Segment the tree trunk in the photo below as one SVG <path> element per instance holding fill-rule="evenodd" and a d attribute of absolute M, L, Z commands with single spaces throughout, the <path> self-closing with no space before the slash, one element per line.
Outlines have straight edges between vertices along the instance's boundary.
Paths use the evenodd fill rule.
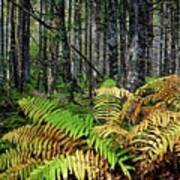
<path fill-rule="evenodd" d="M 11 2 L 10 7 L 10 25 L 11 23 L 10 32 L 10 54 L 9 61 L 10 77 L 10 86 L 12 86 L 12 80 L 13 80 L 15 88 L 19 90 L 20 90 L 20 81 L 19 66 L 19 62 L 17 57 L 16 40 L 16 28 L 17 30 L 15 23 L 16 25 L 16 17 L 17 13 L 16 12 L 15 7 Z"/>
<path fill-rule="evenodd" d="M 29 78 L 30 70 L 30 59 L 29 50 L 30 32 L 30 18 L 29 14 L 28 14 L 24 11 L 19 9 L 19 23 L 18 30 L 19 34 L 18 35 L 19 53 L 19 61 L 21 65 L 20 70 L 20 90 L 23 91 L 24 86 L 27 82 Z M 20 0 L 20 2 L 19 2 L 23 8 L 29 10 L 30 8 L 30 0 Z"/>
<path fill-rule="evenodd" d="M 155 63 L 153 61 L 153 9 L 152 11 L 153 7 L 153 0 L 149 0 L 149 4 L 148 2 L 147 7 L 146 18 L 148 20 L 143 23 L 147 23 L 146 32 L 146 40 L 147 56 L 147 62 L 146 75 L 149 76 L 153 76 L 154 72 L 154 65 Z"/>
<path fill-rule="evenodd" d="M 58 3 L 58 11 L 57 11 L 59 19 L 59 35 L 62 46 L 63 52 L 62 51 L 63 61 L 63 78 L 64 82 L 68 83 L 69 82 L 71 81 L 72 77 L 71 73 L 71 69 L 70 52 L 70 48 L 68 44 L 68 40 L 66 27 L 65 20 L 65 0 L 59 0 Z"/>
<path fill-rule="evenodd" d="M 107 0 L 104 0 L 103 3 L 103 74 L 106 75 L 107 73 L 107 10 L 108 12 L 107 7 Z"/>
<path fill-rule="evenodd" d="M 4 66 L 4 0 L 0 0 L 0 13 L 1 11 L 0 16 L 0 90 L 4 89 L 3 88 L 4 78 L 4 68 L 3 70 Z"/>
<path fill-rule="evenodd" d="M 180 2 L 177 0 L 176 3 L 176 10 L 175 21 L 176 25 L 175 28 L 176 26 L 175 30 L 176 44 L 176 70 L 175 72 L 180 75 L 180 23 L 177 22 L 180 22 Z"/>
<path fill-rule="evenodd" d="M 59 40 L 57 34 L 51 34 L 49 42 L 50 54 L 51 73 L 50 92 L 52 93 L 56 90 L 56 86 L 58 81 L 58 69 L 59 71 L 58 64 L 59 47 Z M 51 20 L 50 18 L 51 24 L 52 26 L 56 26 L 57 25 L 56 21 L 57 23 L 57 18 L 56 16 L 52 16 Z M 55 12 L 54 8 L 51 4 L 51 13 L 54 14 Z"/>
<path fill-rule="evenodd" d="M 92 30 L 93 16 L 92 17 L 93 11 L 93 1 L 91 0 L 89 2 L 89 8 L 90 6 L 89 11 L 89 60 L 91 64 L 92 62 Z M 93 72 L 91 67 L 89 65 L 89 71 L 88 73 L 89 77 L 88 75 L 89 79 L 89 96 L 91 100 L 92 98 L 92 94 L 93 96 L 92 92 L 93 88 Z"/>
<path fill-rule="evenodd" d="M 117 29 L 117 20 L 116 22 L 117 17 L 117 13 L 116 9 L 117 5 L 117 0 L 109 0 L 107 5 L 108 9 L 108 22 L 107 39 L 107 43 L 108 51 L 107 49 L 108 55 L 109 69 L 110 77 L 115 79 L 117 78 L 118 70 L 118 49 L 117 51 L 118 46 Z"/>
<path fill-rule="evenodd" d="M 126 53 L 126 32 L 127 34 L 126 29 L 126 5 L 127 7 L 126 1 L 120 1 L 120 17 L 119 15 L 120 23 L 120 68 L 121 78 L 121 82 L 122 86 L 125 86 L 126 82 L 127 71 L 126 62 L 125 51 Z"/>
<path fill-rule="evenodd" d="M 139 0 L 131 0 L 129 5 L 131 9 L 130 12 L 130 27 L 129 42 L 130 42 L 129 46 L 128 59 L 129 57 L 128 64 L 128 74 L 127 79 L 128 81 L 127 88 L 132 91 L 144 84 L 145 78 L 145 62 L 146 64 L 145 55 L 145 49 L 146 45 L 145 36 L 145 28 L 144 24 L 145 10 L 144 11 L 145 5 L 143 0 L 137 1 Z"/>

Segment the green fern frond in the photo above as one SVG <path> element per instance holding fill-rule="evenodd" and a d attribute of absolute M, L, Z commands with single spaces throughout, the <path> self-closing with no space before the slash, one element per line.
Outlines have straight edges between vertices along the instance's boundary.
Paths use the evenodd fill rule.
<path fill-rule="evenodd" d="M 66 110 L 58 109 L 55 103 L 54 103 L 49 100 L 44 99 L 40 98 L 26 98 L 28 99 L 23 98 L 25 99 L 19 101 L 19 104 L 22 109 L 28 117 L 33 119 L 35 123 L 42 124 L 40 123 L 45 122 L 54 125 L 54 126 L 63 130 L 70 136 L 75 138 L 79 138 L 83 136 L 87 136 L 93 124 L 93 118 L 90 114 L 86 116 L 86 118 L 81 117 L 78 115 L 74 115 L 70 112 Z"/>
<path fill-rule="evenodd" d="M 103 83 L 102 81 L 101 87 L 108 87 L 109 88 L 117 86 L 116 85 L 116 81 L 113 81 L 115 80 L 108 78 L 110 79 L 106 79 Z"/>
<path fill-rule="evenodd" d="M 45 120 L 46 116 L 47 115 L 52 112 L 56 110 L 58 107 L 58 103 L 56 101 L 46 100 L 48 99 L 44 100 L 43 98 L 39 97 L 26 97 L 28 98 L 24 98 L 18 101 L 18 103 L 21 108 L 25 114 L 26 115 L 31 119 L 32 119 L 34 123 L 39 123 Z"/>
<path fill-rule="evenodd" d="M 48 115 L 48 116 L 46 119 L 47 122 L 57 127 L 62 129 L 70 136 L 75 138 L 79 138 L 88 135 L 93 125 L 93 119 L 92 115 L 88 115 L 84 118 L 80 117 L 77 115 L 73 115 L 68 111 L 64 111 L 58 110 Z"/>
<path fill-rule="evenodd" d="M 96 152 L 99 152 L 101 156 L 105 158 L 109 163 L 110 164 L 112 169 L 116 168 L 114 167 L 118 165 L 119 165 L 124 175 L 126 175 L 129 179 L 131 178 L 130 174 L 130 170 L 134 169 L 133 168 L 132 166 L 128 165 L 127 161 L 132 160 L 132 157 L 129 155 L 128 150 L 124 150 L 119 148 L 116 147 L 118 146 L 114 146 L 112 138 L 108 138 L 104 139 L 101 137 L 100 138 L 94 130 L 94 132 L 92 131 L 88 139 L 88 144 L 90 144 L 94 149 L 95 147 Z"/>
<path fill-rule="evenodd" d="M 20 105 L 25 112 L 26 110 L 26 114 L 32 118 L 32 114 L 36 116 L 34 119 L 40 118 L 41 119 L 49 125 L 53 125 L 55 127 L 63 130 L 67 135 L 76 139 L 82 137 L 86 139 L 87 144 L 91 147 L 95 148 L 95 150 L 101 154 L 110 164 L 113 169 L 118 163 L 121 157 L 120 158 L 117 154 L 122 150 L 113 148 L 111 139 L 104 139 L 98 136 L 93 129 L 94 128 L 93 123 L 93 118 L 90 114 L 89 116 L 88 114 L 86 118 L 79 117 L 78 115 L 74 115 L 68 111 L 59 109 L 56 109 L 53 111 L 44 112 L 44 109 L 41 113 L 41 108 L 36 107 L 36 105 L 31 103 L 35 101 L 36 101 L 33 97 L 32 102 L 30 98 L 26 101 L 24 98 L 23 103 L 23 107 L 21 102 L 20 101 Z M 45 99 L 44 99 L 39 100 L 38 98 L 38 101 L 41 101 L 41 104 L 47 104 Z M 123 168 L 126 169 L 126 163 L 123 162 L 121 165 L 123 164 Z M 30 105 L 24 105 L 27 104 L 30 103 Z M 37 113 L 32 113 L 34 111 Z M 39 147 L 43 146 L 41 145 L 41 143 Z M 39 151 L 36 154 L 41 150 L 38 148 Z M 43 145 L 44 141 L 42 141 Z M 31 108 L 28 107 L 32 106 Z M 40 114 L 40 116 L 37 115 Z M 26 109 L 27 106 L 28 108 Z M 30 115 L 31 112 L 31 117 Z"/>
<path fill-rule="evenodd" d="M 102 171 L 104 175 L 104 177 L 102 178 L 110 177 L 110 173 L 108 173 L 108 164 L 97 155 L 95 155 L 89 151 L 85 154 L 81 151 L 77 151 L 74 155 L 70 156 L 63 156 L 65 155 L 60 156 L 60 158 L 50 161 L 46 161 L 44 165 L 39 167 L 33 171 L 30 175 L 29 180 L 33 180 L 40 179 L 50 180 L 58 178 L 59 179 L 68 179 L 68 174 L 74 174 L 75 177 L 79 180 L 83 180 L 87 178 L 90 179 L 99 179 L 100 171 L 102 175 Z M 101 167 L 105 166 L 104 167 L 104 168 Z"/>

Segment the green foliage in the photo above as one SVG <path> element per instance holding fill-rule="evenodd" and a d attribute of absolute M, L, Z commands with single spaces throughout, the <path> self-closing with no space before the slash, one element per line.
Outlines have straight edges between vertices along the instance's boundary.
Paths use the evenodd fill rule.
<path fill-rule="evenodd" d="M 104 81 L 101 85 L 101 87 L 105 87 L 109 88 L 117 86 L 116 85 L 116 81 L 115 81 L 112 79 L 108 79 Z"/>
<path fill-rule="evenodd" d="M 2 150 L 3 154 L 0 157 L 0 179 L 6 179 L 10 178 L 17 179 L 30 179 L 34 180 L 42 178 L 49 180 L 52 179 L 67 179 L 71 177 L 79 179 L 101 179 L 102 177 L 106 179 L 114 179 L 125 176 L 129 179 L 132 179 L 131 171 L 135 169 L 137 173 L 141 174 L 142 178 L 155 169 L 178 160 L 180 153 L 180 128 L 179 99 L 180 91 L 178 82 L 180 82 L 177 76 L 170 76 L 154 80 L 150 80 L 147 84 L 140 88 L 133 94 L 124 89 L 111 86 L 104 86 L 96 90 L 95 104 L 93 114 L 88 109 L 80 111 L 81 105 L 68 104 L 64 107 L 64 103 L 59 104 L 58 100 L 53 100 L 37 97 L 30 97 L 24 98 L 19 101 L 19 105 L 25 115 L 29 119 L 33 120 L 33 124 L 20 127 L 15 129 L 4 135 L 2 139 L 14 145 L 14 147 L 6 148 L 2 142 Z"/>
<path fill-rule="evenodd" d="M 95 179 L 97 178 L 99 173 L 103 173 L 105 177 L 109 175 L 107 169 L 100 169 L 100 164 L 97 163 L 101 163 L 105 164 L 98 156 L 89 151 L 86 153 L 81 152 L 83 151 L 76 151 L 75 155 L 70 156 L 66 156 L 62 155 L 58 158 L 54 160 L 46 162 L 45 163 L 45 164 L 39 167 L 31 173 L 29 179 L 32 180 L 41 179 L 41 178 L 49 180 L 58 178 L 59 179 L 68 179 L 69 170 L 71 174 L 74 174 L 77 179 L 82 180 L 86 179 L 86 175 L 91 179 Z M 90 160 L 89 158 L 91 158 L 91 162 Z"/>
<path fill-rule="evenodd" d="M 0 154 L 4 153 L 9 149 L 13 146 L 12 145 L 6 141 L 0 140 Z"/>
<path fill-rule="evenodd" d="M 90 146 L 94 147 L 96 151 L 100 153 L 100 155 L 106 158 L 113 168 L 114 168 L 116 164 L 120 161 L 121 157 L 119 158 L 117 154 L 121 152 L 120 148 L 118 151 L 117 149 L 113 150 L 111 146 L 112 146 L 112 140 L 108 139 L 104 140 L 96 134 L 93 130 L 93 119 L 92 115 L 86 115 L 86 118 L 82 118 L 77 115 L 73 115 L 68 111 L 66 110 L 56 109 L 56 104 L 52 103 L 51 101 L 40 98 L 28 98 L 26 99 L 22 99 L 19 103 L 21 107 L 27 115 L 39 124 L 43 123 L 44 121 L 58 128 L 61 128 L 67 134 L 71 137 L 76 138 L 86 137 L 87 138 L 87 142 Z M 45 112 L 46 110 L 46 114 L 44 117 Z M 126 169 L 126 167 L 123 168 Z"/>
<path fill-rule="evenodd" d="M 23 95 L 16 91 L 11 90 L 10 94 L 2 94 L 2 96 L 0 98 L 0 136 L 4 133 L 5 133 L 13 129 L 21 126 L 27 122 L 20 114 L 19 109 L 19 105 L 18 107 L 17 101 L 23 97 Z"/>

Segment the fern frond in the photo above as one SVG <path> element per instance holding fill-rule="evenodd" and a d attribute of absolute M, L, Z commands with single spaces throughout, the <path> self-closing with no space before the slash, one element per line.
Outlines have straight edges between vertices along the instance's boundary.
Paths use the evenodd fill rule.
<path fill-rule="evenodd" d="M 29 151 L 24 151 L 19 147 L 15 148 L 17 149 L 11 149 L 7 151 L 2 155 L 0 157 L 0 179 L 4 180 L 5 179 L 19 179 L 20 176 L 25 176 L 34 168 L 39 164 L 41 163 L 41 159 L 35 158 L 32 153 L 28 152 Z"/>
<path fill-rule="evenodd" d="M 34 159 L 30 159 L 28 158 L 26 163 L 24 162 L 23 164 L 23 162 L 19 164 L 16 164 L 16 165 L 9 168 L 4 172 L 2 173 L 0 173 L 0 180 L 11 180 L 11 179 L 15 180 L 19 180 L 19 179 L 23 180 L 27 179 L 31 171 L 35 169 L 40 163 L 40 162 Z"/>
<path fill-rule="evenodd" d="M 173 75 L 165 77 L 156 79 L 149 82 L 137 90 L 134 95 L 130 96 L 127 100 L 123 105 L 122 112 L 122 119 L 126 118 L 126 119 L 130 120 L 133 124 L 136 124 L 142 121 L 146 117 L 158 109 L 179 112 L 180 100 L 179 102 L 180 96 L 180 77 L 176 75 Z"/>
<path fill-rule="evenodd" d="M 111 176 L 108 172 L 108 165 L 105 161 L 101 159 L 99 155 L 95 155 L 92 151 L 88 151 L 85 155 L 82 151 L 77 151 L 74 155 L 70 156 L 60 156 L 60 158 L 51 161 L 45 162 L 46 163 L 42 166 L 41 166 L 35 170 L 30 174 L 29 180 L 43 179 L 48 180 L 52 179 L 56 179 L 56 177 L 59 179 L 68 179 L 68 174 L 74 174 L 77 179 L 79 180 L 83 180 L 87 178 L 90 179 L 100 179 L 100 175 L 101 177 L 103 174 L 103 178 L 108 178 Z"/>
<path fill-rule="evenodd" d="M 25 114 L 26 115 L 31 119 L 32 119 L 34 123 L 39 123 L 45 120 L 46 116 L 50 113 L 54 111 L 58 108 L 58 103 L 55 101 L 53 101 L 41 98 L 42 97 L 26 97 L 28 98 L 24 98 L 18 101 L 18 103 L 21 108 Z"/>
<path fill-rule="evenodd" d="M 54 112 L 48 115 L 48 116 L 46 119 L 47 122 L 55 126 L 64 130 L 70 137 L 79 138 L 88 135 L 93 125 L 93 119 L 92 115 L 88 115 L 84 118 L 80 117 L 77 115 L 73 115 L 68 111 L 64 111 L 58 110 Z"/>
<path fill-rule="evenodd" d="M 137 123 L 139 116 L 139 115 L 141 112 L 143 104 L 141 101 L 141 98 L 137 96 L 133 95 L 132 95 L 128 97 L 127 101 L 125 101 L 122 107 L 121 114 L 121 118 L 123 119 L 127 119 L 134 124 Z"/>
<path fill-rule="evenodd" d="M 143 86 L 138 89 L 136 89 L 138 90 L 134 93 L 139 96 L 144 97 L 151 94 L 154 94 L 163 90 L 167 88 L 172 88 L 173 86 L 174 90 L 179 91 L 180 89 L 179 90 L 180 77 L 177 75 L 169 75 L 171 76 L 166 76 L 161 78 L 155 79 L 152 80 L 147 83 Z M 172 91 L 171 93 L 173 93 Z"/>
<path fill-rule="evenodd" d="M 127 143 L 132 137 L 131 133 L 124 129 L 120 127 L 115 124 L 116 125 L 110 124 L 103 124 L 105 125 L 100 125 L 95 127 L 95 130 L 100 137 L 106 138 L 110 137 L 114 137 L 114 141 L 118 143 L 118 145 L 121 145 L 122 147 L 126 145 Z"/>
<path fill-rule="evenodd" d="M 105 139 L 105 140 L 97 135 L 93 129 L 93 118 L 90 114 L 89 116 L 88 114 L 86 118 L 79 117 L 78 115 L 74 115 L 68 111 L 59 109 L 51 109 L 46 112 L 34 104 L 35 99 L 33 98 L 34 99 L 23 100 L 23 104 L 20 100 L 20 105 L 23 110 L 25 111 L 27 116 L 36 120 L 35 122 L 39 124 L 39 125 L 43 124 L 40 122 L 44 122 L 47 123 L 47 126 L 51 126 L 55 127 L 59 129 L 62 129 L 65 134 L 75 139 L 82 138 L 86 139 L 87 144 L 91 147 L 95 148 L 96 152 L 98 153 L 107 160 L 110 164 L 113 169 L 118 163 L 121 167 L 121 169 L 124 169 L 124 173 L 128 174 L 129 177 L 130 175 L 126 172 L 129 172 L 129 167 L 126 163 L 126 161 L 121 161 L 121 158 L 125 158 L 118 155 L 122 150 L 120 149 L 114 148 L 112 144 L 112 139 Z M 43 150 L 43 154 L 46 158 L 49 157 L 44 150 L 46 148 L 47 144 L 51 144 L 47 147 L 52 147 L 54 143 L 54 142 L 49 139 L 46 137 L 40 139 L 39 141 L 36 136 L 33 148 L 37 147 L 34 153 L 39 156 L 42 152 Z M 38 99 L 38 103 L 43 104 L 48 104 L 45 99 Z M 43 120 L 38 123 L 38 118 L 42 119 Z M 67 144 L 71 147 L 72 143 Z M 126 155 L 126 157 L 130 157 L 128 156 Z M 32 117 L 35 116 L 37 117 Z"/>
<path fill-rule="evenodd" d="M 94 113 L 95 118 L 99 121 L 103 123 L 104 122 L 108 122 L 108 123 L 112 122 L 116 122 L 118 124 L 122 123 L 120 121 L 121 113 L 120 115 L 121 109 L 121 104 L 119 99 L 113 96 L 109 96 L 105 97 L 102 95 L 101 96 L 97 96 L 95 100 Z"/>
<path fill-rule="evenodd" d="M 38 157 L 41 157 L 41 159 L 50 159 L 58 154 L 64 153 L 65 154 L 71 154 L 79 148 L 79 146 L 82 150 L 84 146 L 85 147 L 88 148 L 84 140 L 76 139 L 74 139 L 65 134 L 62 130 L 50 125 L 32 126 L 28 125 L 19 128 L 4 135 L 3 139 L 15 144 L 16 144 L 21 147 L 20 148 L 33 154 Z"/>
<path fill-rule="evenodd" d="M 42 124 L 42 122 L 45 122 L 50 124 L 65 131 L 68 135 L 75 138 L 79 138 L 83 136 L 87 136 L 93 124 L 93 118 L 90 114 L 86 116 L 86 118 L 81 117 L 78 115 L 74 115 L 70 112 L 66 110 L 58 109 L 55 104 L 49 100 L 44 99 L 40 98 L 29 98 L 25 99 L 25 97 L 23 100 L 19 101 L 19 104 L 22 109 L 28 117 L 33 119 L 35 123 Z"/>
<path fill-rule="evenodd" d="M 100 88 L 96 90 L 97 97 L 98 96 L 104 95 L 107 96 L 113 96 L 117 98 L 122 98 L 120 99 L 124 98 L 127 98 L 133 94 L 131 93 L 127 90 L 122 88 L 112 87 L 100 87 Z"/>
<path fill-rule="evenodd" d="M 145 174 L 150 171 L 157 166 L 156 165 L 156 164 L 160 165 L 160 164 L 164 159 L 165 155 L 168 151 L 173 152 L 173 148 L 175 143 L 180 137 L 180 125 L 174 124 L 168 125 L 170 126 L 159 128 L 154 126 L 143 131 L 144 132 L 137 133 L 133 140 L 132 139 L 132 144 L 136 153 L 137 158 L 133 159 L 137 162 L 138 166 L 142 169 Z"/>
<path fill-rule="evenodd" d="M 96 152 L 100 153 L 100 155 L 106 159 L 110 164 L 112 169 L 114 169 L 116 165 L 119 165 L 124 175 L 125 175 L 130 178 L 130 170 L 134 169 L 131 167 L 133 166 L 128 165 L 127 161 L 131 160 L 133 158 L 128 154 L 128 150 L 124 150 L 119 148 L 116 147 L 118 146 L 114 146 L 113 141 L 113 139 L 111 138 L 102 139 L 102 137 L 99 137 L 95 131 L 92 131 L 88 139 L 88 144 L 90 144 L 96 151 Z"/>
<path fill-rule="evenodd" d="M 96 119 L 102 122 L 115 122 L 120 125 L 122 123 L 121 112 L 123 102 L 133 95 L 133 94 L 129 92 L 129 91 L 122 88 L 119 88 L 115 86 L 103 86 L 96 90 L 95 104 L 94 111 L 94 112 Z"/>
<path fill-rule="evenodd" d="M 147 129 L 152 128 L 150 127 L 155 127 L 159 128 L 166 127 L 171 124 L 179 124 L 180 126 L 180 114 L 179 112 L 163 111 L 162 112 L 158 110 L 155 111 L 155 112 L 151 114 L 139 124 L 133 127 L 132 132 L 132 134 L 135 134 L 139 132 L 144 131 Z"/>

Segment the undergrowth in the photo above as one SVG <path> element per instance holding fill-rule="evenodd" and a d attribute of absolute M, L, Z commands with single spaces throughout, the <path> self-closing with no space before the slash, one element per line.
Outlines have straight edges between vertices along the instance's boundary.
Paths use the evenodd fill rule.
<path fill-rule="evenodd" d="M 143 86 L 139 88 L 136 92 L 132 93 L 125 89 L 116 87 L 116 83 L 110 79 L 104 82 L 100 88 L 95 91 L 96 95 L 93 101 L 93 107 L 83 100 L 76 104 L 72 103 L 67 103 L 42 97 L 29 97 L 21 98 L 18 102 L 22 115 L 28 124 L 14 129 L 3 135 L 0 145 L 0 179 L 4 180 L 7 179 L 30 179 L 35 180 L 44 179 L 48 180 L 76 178 L 80 180 L 89 179 L 146 179 L 155 177 L 154 174 L 160 173 L 162 169 L 170 168 L 175 173 L 179 167 L 180 147 L 180 77 L 174 75 L 155 79 L 151 79 Z M 165 174 L 163 177 L 168 178 Z"/>

